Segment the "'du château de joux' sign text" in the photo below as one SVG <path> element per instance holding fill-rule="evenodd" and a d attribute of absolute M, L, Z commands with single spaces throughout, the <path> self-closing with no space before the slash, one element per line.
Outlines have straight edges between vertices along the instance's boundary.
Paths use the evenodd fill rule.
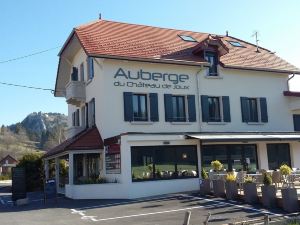
<path fill-rule="evenodd" d="M 114 86 L 118 86 L 120 87 L 124 86 L 129 87 L 154 88 L 171 89 L 189 89 L 189 86 L 185 82 L 189 80 L 189 76 L 185 74 L 166 73 L 145 71 L 141 69 L 135 72 L 129 70 L 125 70 L 120 67 L 115 74 L 113 78 L 118 80 L 114 81 Z"/>

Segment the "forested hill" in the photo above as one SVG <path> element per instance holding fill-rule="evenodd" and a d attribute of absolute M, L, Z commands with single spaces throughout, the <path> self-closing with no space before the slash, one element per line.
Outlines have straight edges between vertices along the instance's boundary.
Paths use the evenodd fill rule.
<path fill-rule="evenodd" d="M 25 117 L 24 120 L 18 123 L 7 126 L 2 125 L 0 133 L 0 159 L 7 154 L 11 154 L 15 157 L 19 157 L 28 151 L 41 150 L 45 150 L 54 146 L 65 140 L 66 136 L 67 120 L 67 116 L 63 114 L 57 113 L 50 113 L 34 112 Z"/>

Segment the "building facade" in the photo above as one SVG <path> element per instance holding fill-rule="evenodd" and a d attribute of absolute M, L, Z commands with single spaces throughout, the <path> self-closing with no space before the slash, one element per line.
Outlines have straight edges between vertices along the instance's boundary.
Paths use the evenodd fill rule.
<path fill-rule="evenodd" d="M 18 160 L 17 160 L 13 157 L 10 155 L 8 155 L 6 156 L 0 160 L 0 175 L 9 175 L 11 174 L 12 168 L 16 166 L 18 162 Z"/>
<path fill-rule="evenodd" d="M 289 91 L 288 82 L 295 75 L 300 74 L 300 70 L 277 56 L 273 52 L 233 37 L 99 20 L 76 28 L 72 32 L 59 54 L 60 59 L 58 69 L 55 91 L 55 97 L 65 97 L 68 104 L 68 140 L 46 153 L 45 158 L 45 169 L 47 178 L 55 177 L 59 188 L 63 190 L 67 197 L 78 199 L 85 198 L 135 198 L 175 192 L 198 190 L 201 168 L 210 169 L 210 162 L 217 159 L 221 161 L 227 171 L 245 170 L 252 172 L 262 169 L 274 170 L 284 163 L 294 168 L 300 168 L 300 93 Z M 62 176 L 62 160 L 68 169 L 67 177 Z"/>

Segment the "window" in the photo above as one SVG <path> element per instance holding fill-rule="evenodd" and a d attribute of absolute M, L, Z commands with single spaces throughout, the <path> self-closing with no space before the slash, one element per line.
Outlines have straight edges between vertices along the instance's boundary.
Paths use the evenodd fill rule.
<path fill-rule="evenodd" d="M 197 40 L 196 40 L 192 37 L 188 35 L 178 35 L 182 40 L 190 42 L 197 42 Z"/>
<path fill-rule="evenodd" d="M 92 57 L 88 57 L 87 60 L 88 77 L 88 81 L 89 80 L 93 79 L 94 75 L 94 61 Z"/>
<path fill-rule="evenodd" d="M 237 47 L 244 47 L 240 42 L 234 41 L 228 41 L 232 46 Z"/>
<path fill-rule="evenodd" d="M 289 144 L 285 143 L 281 144 L 267 144 L 268 166 L 269 165 L 269 170 L 274 170 L 279 169 L 280 166 L 284 164 L 286 164 L 291 167 L 290 150 Z"/>
<path fill-rule="evenodd" d="M 228 172 L 233 170 L 238 171 L 242 170 L 247 171 L 254 172 L 258 169 L 257 156 L 256 145 L 246 144 L 236 144 L 234 145 L 203 145 L 201 153 L 202 155 L 202 167 L 208 171 L 213 168 L 211 166 L 211 161 L 218 160 L 222 163 L 224 167 Z"/>
<path fill-rule="evenodd" d="M 150 121 L 155 122 L 159 121 L 158 104 L 158 97 L 157 93 L 143 94 L 129 92 L 125 92 L 123 93 L 124 105 L 124 120 L 129 122 L 136 121 Z"/>
<path fill-rule="evenodd" d="M 208 72 L 208 76 L 218 76 L 218 68 L 217 70 L 218 60 L 217 53 L 215 52 L 205 52 L 205 60 L 209 62 L 210 64 L 209 70 Z"/>
<path fill-rule="evenodd" d="M 72 68 L 71 80 L 74 81 L 78 81 L 78 69 L 75 67 Z"/>
<path fill-rule="evenodd" d="M 202 122 L 231 122 L 230 107 L 229 96 L 222 96 L 218 97 L 216 96 L 212 96 L 202 95 L 201 98 L 202 118 Z"/>
<path fill-rule="evenodd" d="M 294 129 L 296 131 L 300 131 L 300 115 L 295 115 L 297 114 L 293 115 Z"/>
<path fill-rule="evenodd" d="M 134 94 L 132 95 L 133 99 L 132 101 L 133 103 L 133 120 L 136 121 L 148 121 L 148 114 L 147 99 L 147 95 L 145 94 Z"/>
<path fill-rule="evenodd" d="M 221 120 L 220 103 L 220 98 L 218 97 L 208 97 L 209 113 L 209 121 L 218 122 L 222 121 Z"/>
<path fill-rule="evenodd" d="M 82 107 L 81 108 L 81 121 L 82 127 L 86 127 L 86 107 L 84 106 Z"/>
<path fill-rule="evenodd" d="M 165 112 L 165 121 L 168 122 L 196 122 L 196 115 L 195 100 L 195 96 L 193 95 L 182 96 L 169 94 L 165 94 L 164 96 Z"/>
<path fill-rule="evenodd" d="M 90 183 L 88 184 L 97 183 L 100 181 L 98 180 L 100 173 L 100 154 L 98 153 L 90 153 L 88 154 L 74 154 L 74 165 L 73 163 L 74 169 L 73 167 L 74 173 L 74 184 L 85 184 Z"/>
<path fill-rule="evenodd" d="M 75 126 L 80 126 L 79 110 L 79 109 L 76 110 L 76 111 L 72 113 L 72 125 Z"/>
<path fill-rule="evenodd" d="M 91 127 L 95 126 L 95 99 L 93 98 L 88 104 L 88 126 Z"/>
<path fill-rule="evenodd" d="M 197 150 L 196 146 L 141 146 L 137 147 L 131 147 L 132 179 L 133 181 L 156 180 L 168 179 L 189 178 L 194 178 L 198 177 L 197 158 Z"/>
<path fill-rule="evenodd" d="M 81 63 L 80 68 L 80 80 L 83 81 L 84 81 L 84 65 L 85 64 Z"/>
<path fill-rule="evenodd" d="M 173 115 L 173 121 L 178 122 L 182 122 L 186 121 L 186 117 L 185 100 L 185 96 L 172 96 L 172 103 L 173 111 L 172 109 Z"/>
<path fill-rule="evenodd" d="M 253 98 L 241 97 L 242 120 L 244 122 L 250 123 L 253 122 L 260 122 L 264 123 L 268 122 L 267 102 L 266 99 L 267 98 Z"/>

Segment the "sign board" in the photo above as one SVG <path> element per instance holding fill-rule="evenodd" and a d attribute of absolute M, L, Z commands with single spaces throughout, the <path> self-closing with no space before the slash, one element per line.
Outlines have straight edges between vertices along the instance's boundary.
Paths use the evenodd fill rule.
<path fill-rule="evenodd" d="M 106 173 L 109 174 L 120 174 L 121 172 L 121 154 L 119 153 L 115 153 L 117 154 L 106 154 L 105 157 Z"/>
<path fill-rule="evenodd" d="M 26 179 L 25 168 L 19 167 L 15 167 L 17 168 L 12 168 L 12 200 L 15 201 L 19 199 L 23 199 L 27 197 L 26 186 Z"/>
<path fill-rule="evenodd" d="M 45 200 L 47 199 L 56 198 L 57 196 L 56 183 L 55 179 L 50 179 L 45 182 L 44 189 L 44 196 Z"/>

